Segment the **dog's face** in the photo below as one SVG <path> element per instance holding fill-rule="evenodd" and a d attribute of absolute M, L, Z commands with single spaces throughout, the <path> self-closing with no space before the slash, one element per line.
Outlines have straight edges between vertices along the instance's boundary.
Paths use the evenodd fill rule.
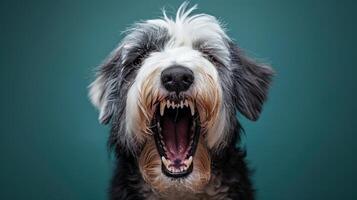
<path fill-rule="evenodd" d="M 164 15 L 163 19 L 150 20 L 137 24 L 130 30 L 119 46 L 102 66 L 98 72 L 96 80 L 91 84 L 90 93 L 91 100 L 100 110 L 100 121 L 105 124 L 111 121 L 112 127 L 111 142 L 117 148 L 137 156 L 139 167 L 144 180 L 156 190 L 163 192 L 172 189 L 199 191 L 205 186 L 210 179 L 211 171 L 211 155 L 230 144 L 237 133 L 236 110 L 240 111 L 243 115 L 252 120 L 256 120 L 261 110 L 272 74 L 271 68 L 257 64 L 246 58 L 227 36 L 218 21 L 212 16 L 203 14 L 188 16 L 196 7 L 186 10 L 186 4 L 179 8 L 175 21 Z"/>

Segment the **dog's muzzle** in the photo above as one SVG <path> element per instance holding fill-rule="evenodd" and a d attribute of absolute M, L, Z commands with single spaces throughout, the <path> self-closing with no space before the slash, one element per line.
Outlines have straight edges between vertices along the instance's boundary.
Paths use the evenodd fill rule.
<path fill-rule="evenodd" d="M 156 111 L 152 120 L 152 130 L 154 134 L 155 141 L 158 152 L 159 152 L 162 164 L 162 172 L 169 177 L 178 178 L 183 177 L 191 173 L 193 169 L 193 157 L 195 153 L 199 138 L 200 130 L 200 125 L 199 114 L 195 105 L 195 100 L 183 93 L 188 90 L 194 81 L 194 75 L 191 70 L 183 66 L 175 65 L 163 70 L 161 74 L 161 83 L 165 89 L 169 92 L 169 95 L 163 100 L 157 103 Z"/>

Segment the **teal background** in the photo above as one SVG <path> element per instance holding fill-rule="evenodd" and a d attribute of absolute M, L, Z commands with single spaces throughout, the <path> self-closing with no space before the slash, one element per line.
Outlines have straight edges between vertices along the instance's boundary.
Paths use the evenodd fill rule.
<path fill-rule="evenodd" d="M 103 60 L 122 38 L 121 32 L 136 20 L 160 17 L 160 9 L 164 6 L 170 11 L 178 7 L 180 1 L 125 1 L 60 0 L 56 1 L 0 1 L 1 82 L 0 179 L 0 199 L 69 200 L 95 200 L 106 199 L 113 163 L 106 147 L 108 129 L 97 122 L 97 112 L 90 104 L 87 97 L 87 86 L 93 79 L 93 69 Z M 228 32 L 251 56 L 271 64 L 277 73 L 266 105 L 259 121 L 253 122 L 241 119 L 246 131 L 243 145 L 247 147 L 250 164 L 256 171 L 253 178 L 257 189 L 258 199 L 307 200 L 357 199 L 356 150 L 356 73 L 356 7 L 352 1 L 301 0 L 297 1 L 277 0 L 267 1 L 263 0 L 207 1 L 191 1 L 199 4 L 199 11 L 215 15 L 227 24 Z"/>

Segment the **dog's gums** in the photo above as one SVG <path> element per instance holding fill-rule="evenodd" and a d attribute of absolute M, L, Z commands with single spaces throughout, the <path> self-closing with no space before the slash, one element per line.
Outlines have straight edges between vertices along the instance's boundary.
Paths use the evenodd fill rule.
<path fill-rule="evenodd" d="M 191 173 L 194 165 L 193 160 L 200 134 L 200 125 L 199 114 L 197 110 L 195 110 L 195 105 L 194 101 L 188 98 L 183 98 L 179 99 L 175 98 L 166 98 L 157 104 L 156 112 L 152 121 L 152 130 L 154 134 L 157 149 L 161 158 L 162 166 L 162 172 L 169 177 L 176 178 L 184 177 Z"/>
<path fill-rule="evenodd" d="M 109 145 L 115 152 L 117 164 L 113 177 L 109 196 L 111 200 L 152 200 L 156 199 L 169 200 L 229 199 L 254 200 L 254 189 L 250 180 L 250 171 L 245 160 L 245 152 L 239 145 L 242 127 L 237 118 L 238 112 L 247 118 L 254 121 L 258 119 L 262 109 L 273 73 L 269 67 L 255 62 L 246 57 L 230 37 L 225 33 L 225 29 L 214 16 L 206 14 L 193 14 L 196 6 L 189 8 L 186 1 L 179 8 L 174 18 L 167 15 L 164 10 L 162 17 L 139 22 L 125 32 L 126 36 L 99 69 L 96 80 L 90 85 L 90 97 L 92 102 L 100 111 L 99 118 L 100 122 L 111 125 Z"/>

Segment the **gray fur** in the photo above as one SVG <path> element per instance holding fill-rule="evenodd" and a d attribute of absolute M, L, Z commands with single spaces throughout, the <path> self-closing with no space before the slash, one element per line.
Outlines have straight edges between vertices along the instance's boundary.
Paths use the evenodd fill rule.
<path fill-rule="evenodd" d="M 129 89 L 135 78 L 137 70 L 138 70 L 143 60 L 152 52 L 162 50 L 169 38 L 166 30 L 159 27 L 150 25 L 143 23 L 139 23 L 129 30 L 132 32 L 125 37 L 117 49 L 115 49 L 104 63 L 98 68 L 97 77 L 101 79 L 103 84 L 100 97 L 105 103 L 100 119 L 101 123 L 106 124 L 112 121 L 111 137 L 109 142 L 110 146 L 126 146 L 129 141 L 126 140 L 123 134 L 125 131 L 125 113 L 127 94 Z M 135 152 L 137 149 L 125 149 L 125 151 Z M 130 146 L 135 146 L 135 144 L 130 144 Z"/>
<path fill-rule="evenodd" d="M 114 50 L 105 62 L 99 68 L 96 81 L 91 86 L 91 95 L 93 103 L 100 109 L 100 122 L 106 124 L 111 123 L 111 133 L 109 141 L 110 146 L 113 147 L 120 162 L 112 182 L 111 199 L 145 199 L 145 195 L 152 196 L 150 188 L 143 180 L 138 169 L 136 158 L 141 148 L 135 141 L 125 136 L 126 128 L 126 103 L 128 92 L 135 79 L 143 61 L 153 52 L 159 52 L 164 50 L 165 46 L 173 37 L 166 28 L 153 24 L 144 22 L 136 24 L 133 28 L 128 30 L 127 35 L 120 44 L 118 48 Z M 246 57 L 238 47 L 228 38 L 222 37 L 222 41 L 212 44 L 208 39 L 199 38 L 192 44 L 192 48 L 198 51 L 215 66 L 219 76 L 219 80 L 223 95 L 222 100 L 228 126 L 224 132 L 227 136 L 225 148 L 220 151 L 212 152 L 212 174 L 219 175 L 219 181 L 222 186 L 218 196 L 234 199 L 253 199 L 254 195 L 249 178 L 249 172 L 244 159 L 245 153 L 235 146 L 239 142 L 241 126 L 236 118 L 237 110 L 250 120 L 257 120 L 262 110 L 262 106 L 267 97 L 267 93 L 273 74 L 270 68 L 257 63 Z M 140 194 L 134 191 L 141 191 Z"/>

